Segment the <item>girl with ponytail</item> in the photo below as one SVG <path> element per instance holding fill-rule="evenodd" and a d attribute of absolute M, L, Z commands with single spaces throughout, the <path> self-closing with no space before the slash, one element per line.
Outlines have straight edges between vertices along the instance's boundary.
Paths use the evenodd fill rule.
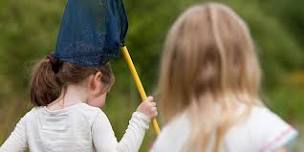
<path fill-rule="evenodd" d="M 15 129 L 1 147 L 0 152 L 19 152 L 24 151 L 28 148 L 32 152 L 137 152 L 142 142 L 145 132 L 149 127 L 150 119 L 157 115 L 156 106 L 151 96 L 141 103 L 130 119 L 128 127 L 122 139 L 118 142 L 115 136 L 111 125 L 105 113 L 100 109 L 105 103 L 106 96 L 114 82 L 114 77 L 110 67 L 109 60 L 119 55 L 120 40 L 126 32 L 127 24 L 126 16 L 121 8 L 115 11 L 115 7 L 123 7 L 123 3 L 119 0 L 68 0 L 58 38 L 55 53 L 47 56 L 39 61 L 33 70 L 32 77 L 30 84 L 30 97 L 33 104 L 34 108 L 25 115 L 18 123 Z"/>
<path fill-rule="evenodd" d="M 37 63 L 33 70 L 30 86 L 30 95 L 34 108 L 23 117 L 17 124 L 15 129 L 1 147 L 0 152 L 19 152 L 24 151 L 28 148 L 32 152 L 65 152 L 69 151 L 74 152 L 134 152 L 138 151 L 142 142 L 145 132 L 149 127 L 150 119 L 157 115 L 156 104 L 152 102 L 153 98 L 149 97 L 146 101 L 142 102 L 133 114 L 126 132 L 119 143 L 117 140 L 110 123 L 106 115 L 99 107 L 103 107 L 105 102 L 106 96 L 114 82 L 114 77 L 109 63 L 98 67 L 85 67 L 58 60 L 51 54 Z"/>

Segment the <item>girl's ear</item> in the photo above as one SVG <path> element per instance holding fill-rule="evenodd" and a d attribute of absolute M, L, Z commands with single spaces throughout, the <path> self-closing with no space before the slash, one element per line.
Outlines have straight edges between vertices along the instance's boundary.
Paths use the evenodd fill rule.
<path fill-rule="evenodd" d="M 89 89 L 92 95 L 94 96 L 98 96 L 102 94 L 106 93 L 104 85 L 101 80 L 102 78 L 102 74 L 101 72 L 97 72 L 97 73 L 89 77 Z"/>

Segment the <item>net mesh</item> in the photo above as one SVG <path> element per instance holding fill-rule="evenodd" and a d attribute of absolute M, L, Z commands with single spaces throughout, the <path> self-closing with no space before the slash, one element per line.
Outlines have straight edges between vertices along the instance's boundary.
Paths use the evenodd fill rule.
<path fill-rule="evenodd" d="M 54 56 L 58 59 L 67 62 L 77 65 L 86 66 L 98 66 L 103 65 L 111 59 L 119 56 L 119 49 L 123 43 L 128 27 L 128 22 L 124 7 L 122 0 L 68 0 L 64 13 L 57 41 L 57 44 Z"/>

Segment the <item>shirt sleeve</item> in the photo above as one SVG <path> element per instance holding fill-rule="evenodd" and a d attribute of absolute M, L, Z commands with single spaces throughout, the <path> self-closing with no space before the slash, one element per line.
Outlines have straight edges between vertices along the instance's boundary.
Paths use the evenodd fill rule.
<path fill-rule="evenodd" d="M 27 145 L 26 131 L 25 122 L 26 120 L 24 116 L 17 124 L 13 132 L 12 132 L 8 138 L 0 148 L 0 152 L 22 152 L 26 150 L 28 146 Z"/>
<path fill-rule="evenodd" d="M 96 119 L 93 124 L 92 129 L 92 133 L 94 146 L 96 150 L 96 152 L 101 152 L 105 151 L 110 152 L 137 152 L 139 149 L 144 137 L 145 133 L 145 132 L 149 127 L 150 120 L 147 116 L 142 113 L 138 112 L 134 112 L 131 119 L 130 119 L 128 127 L 120 142 L 118 142 L 111 125 L 110 122 L 105 114 L 101 111 L 97 115 Z"/>
<path fill-rule="evenodd" d="M 268 109 L 266 108 L 255 108 L 253 111 L 254 115 L 252 118 L 255 125 L 252 125 L 254 131 L 255 141 L 260 143 L 259 144 L 260 150 L 258 151 L 264 152 L 268 152 L 277 150 L 277 149 L 285 147 L 297 137 L 298 133 L 294 128 L 284 121 L 279 117 Z"/>

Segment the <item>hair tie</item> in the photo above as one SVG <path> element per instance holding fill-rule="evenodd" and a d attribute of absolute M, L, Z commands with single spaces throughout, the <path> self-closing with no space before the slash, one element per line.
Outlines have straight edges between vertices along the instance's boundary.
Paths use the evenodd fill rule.
<path fill-rule="evenodd" d="M 57 61 L 54 56 L 53 54 L 49 54 L 48 56 L 47 54 L 47 60 L 48 58 L 50 62 L 53 66 L 54 65 L 58 62 Z"/>
<path fill-rule="evenodd" d="M 52 68 L 52 69 L 55 74 L 59 72 L 60 69 L 63 62 L 57 59 L 53 54 L 50 54 L 45 58 L 49 59 L 50 64 L 51 62 Z"/>

